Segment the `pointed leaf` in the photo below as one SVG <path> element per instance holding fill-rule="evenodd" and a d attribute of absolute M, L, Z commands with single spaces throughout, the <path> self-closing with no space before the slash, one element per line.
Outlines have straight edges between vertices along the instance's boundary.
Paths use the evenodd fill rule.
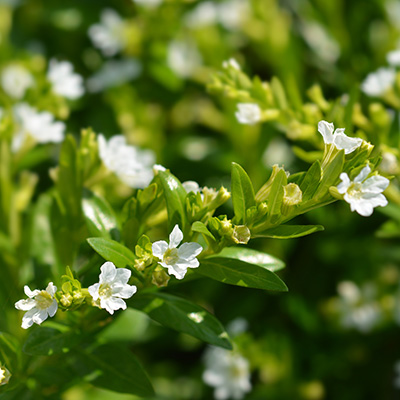
<path fill-rule="evenodd" d="M 255 234 L 254 238 L 268 238 L 285 239 L 296 238 L 311 234 L 315 232 L 324 230 L 324 227 L 320 225 L 282 225 L 277 227 L 266 230 L 260 233 Z"/>
<path fill-rule="evenodd" d="M 199 221 L 197 221 L 192 224 L 192 231 L 203 234 L 204 236 L 209 238 L 215 241 L 216 240 L 215 238 L 204 223 Z"/>
<path fill-rule="evenodd" d="M 113 233 L 115 234 L 118 230 L 118 223 L 114 211 L 105 199 L 88 190 L 84 190 L 82 201 L 83 212 L 90 235 L 95 236 L 100 236 L 111 239 Z"/>
<path fill-rule="evenodd" d="M 232 180 L 231 187 L 232 198 L 236 222 L 238 224 L 242 223 L 246 224 L 246 210 L 251 207 L 256 205 L 255 200 L 255 196 L 253 186 L 250 179 L 244 169 L 240 165 L 236 163 L 232 163 Z"/>
<path fill-rule="evenodd" d="M 144 397 L 149 397 L 154 395 L 154 391 L 147 374 L 137 359 L 128 348 L 112 344 L 106 344 L 96 348 L 92 351 L 86 351 L 78 355 L 78 359 L 75 367 L 80 375 L 86 375 L 86 379 L 94 386 L 110 390 L 115 392 L 132 394 Z"/>
<path fill-rule="evenodd" d="M 197 305 L 179 297 L 164 293 L 149 293 L 136 296 L 127 302 L 129 305 L 146 313 L 152 319 L 167 327 L 193 336 L 210 344 L 228 349 L 233 349 L 227 334 L 221 323 L 211 314 L 203 308 Z"/>
<path fill-rule="evenodd" d="M 255 250 L 243 247 L 226 247 L 219 253 L 215 256 L 221 257 L 237 259 L 245 262 L 251 264 L 257 265 L 261 267 L 265 268 L 273 272 L 283 269 L 285 267 L 285 263 L 277 258 L 265 253 Z"/>
<path fill-rule="evenodd" d="M 312 165 L 307 172 L 301 185 L 299 186 L 302 191 L 303 195 L 303 201 L 306 201 L 312 198 L 320 182 L 321 176 L 321 166 L 319 160 L 316 160 Z"/>
<path fill-rule="evenodd" d="M 215 256 L 202 260 L 200 266 L 196 271 L 203 275 L 218 281 L 229 284 L 245 287 L 276 291 L 286 291 L 288 290 L 285 284 L 277 275 L 265 268 L 236 259 Z"/>

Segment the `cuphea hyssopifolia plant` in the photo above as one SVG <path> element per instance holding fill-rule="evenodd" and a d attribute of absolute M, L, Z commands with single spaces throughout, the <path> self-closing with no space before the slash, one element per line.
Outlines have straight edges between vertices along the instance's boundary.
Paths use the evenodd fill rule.
<path fill-rule="evenodd" d="M 102 170 L 96 136 L 91 130 L 82 131 L 81 142 L 79 146 L 71 135 L 62 144 L 59 167 L 51 172 L 55 183 L 51 211 L 51 227 L 57 261 L 53 279 L 44 290 L 32 290 L 25 285 L 27 299 L 16 302 L 16 308 L 25 311 L 22 327 L 27 328 L 59 313 L 58 309 L 68 313 L 61 315 L 62 327 L 54 321 L 49 327 L 37 328 L 27 337 L 24 348 L 27 353 L 35 355 L 64 354 L 72 360 L 82 362 L 86 371 L 103 370 L 110 364 L 124 375 L 111 383 L 107 380 L 94 379 L 93 384 L 114 390 L 146 396 L 152 393 L 151 384 L 132 354 L 127 355 L 110 343 L 99 345 L 92 338 L 88 346 L 87 337 L 100 331 L 112 321 L 94 308 L 106 309 L 111 315 L 117 310 L 131 307 L 145 313 L 152 319 L 165 326 L 193 336 L 208 343 L 228 349 L 233 348 L 228 336 L 218 319 L 203 308 L 189 301 L 169 293 L 166 287 L 174 281 L 205 276 L 224 283 L 246 287 L 285 292 L 288 288 L 275 272 L 284 266 L 283 262 L 269 255 L 246 247 L 251 238 L 295 238 L 321 230 L 323 226 L 291 225 L 287 224 L 291 219 L 312 209 L 326 205 L 343 196 L 343 184 L 336 188 L 345 174 L 355 182 L 361 173 L 366 178 L 376 166 L 379 160 L 369 158 L 373 147 L 362 140 L 349 151 L 326 139 L 323 159 L 314 162 L 309 170 L 291 175 L 281 167 L 274 165 L 271 175 L 256 193 L 246 171 L 238 164 L 232 163 L 231 194 L 227 189 L 197 188 L 193 184 L 183 183 L 163 166 L 154 166 L 154 177 L 148 186 L 133 193 L 120 212 L 109 201 L 118 204 L 121 200 L 108 195 L 98 178 Z M 215 216 L 216 209 L 227 201 L 232 196 L 233 216 L 221 215 Z M 116 361 L 119 356 L 133 366 L 137 374 L 127 375 L 126 366 Z M 119 383 L 122 379 L 127 379 L 130 385 Z M 49 335 L 56 339 L 48 340 Z"/>

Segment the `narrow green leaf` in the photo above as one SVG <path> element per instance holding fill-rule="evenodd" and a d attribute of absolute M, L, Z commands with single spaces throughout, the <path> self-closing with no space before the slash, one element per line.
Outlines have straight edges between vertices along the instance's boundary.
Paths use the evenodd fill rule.
<path fill-rule="evenodd" d="M 246 224 L 246 210 L 251 207 L 256 205 L 254 191 L 253 186 L 250 179 L 244 169 L 240 165 L 236 163 L 232 163 L 232 177 L 231 188 L 232 198 L 236 222 L 238 224 L 242 223 Z"/>
<path fill-rule="evenodd" d="M 301 185 L 299 186 L 302 191 L 303 195 L 303 201 L 306 201 L 312 198 L 320 182 L 321 178 L 321 169 L 320 160 L 316 160 L 312 165 L 307 172 Z"/>
<path fill-rule="evenodd" d="M 122 393 L 127 393 L 144 397 L 149 397 L 154 395 L 154 391 L 147 374 L 137 359 L 128 348 L 112 344 L 106 344 L 96 348 L 92 351 L 86 351 L 82 354 L 78 354 L 78 362 L 75 367 L 80 374 L 86 374 L 85 379 L 95 386 L 117 392 Z"/>
<path fill-rule="evenodd" d="M 185 210 L 185 200 L 187 194 L 180 181 L 173 175 L 168 171 L 159 171 L 157 176 L 161 183 L 164 192 L 164 196 L 166 201 L 170 232 L 177 223 L 182 230 L 185 234 L 186 229 L 187 221 Z"/>
<path fill-rule="evenodd" d="M 219 253 L 216 256 L 220 257 L 237 259 L 247 263 L 257 265 L 261 267 L 265 268 L 273 272 L 283 269 L 285 267 L 285 263 L 277 258 L 265 253 L 255 250 L 243 247 L 226 247 Z"/>
<path fill-rule="evenodd" d="M 20 353 L 20 344 L 17 339 L 13 336 L 9 334 L 4 332 L 0 332 L 0 359 L 2 363 L 10 369 L 16 369 L 17 367 L 19 357 Z"/>
<path fill-rule="evenodd" d="M 89 233 L 93 236 L 99 236 L 111 239 L 113 233 L 118 232 L 118 225 L 116 217 L 113 210 L 106 200 L 90 191 L 85 188 L 82 200 L 82 207 Z"/>
<path fill-rule="evenodd" d="M 74 332 L 68 331 L 60 331 L 56 329 L 44 327 L 39 327 L 32 331 L 26 340 L 23 346 L 23 351 L 30 355 L 45 355 L 49 356 L 55 354 L 65 353 L 78 343 L 79 338 Z"/>
<path fill-rule="evenodd" d="M 315 232 L 324 230 L 324 227 L 320 225 L 282 225 L 275 228 L 272 228 L 256 234 L 254 237 L 257 238 L 268 238 L 285 239 L 296 238 L 308 235 Z"/>
<path fill-rule="evenodd" d="M 283 87 L 282 83 L 280 81 L 277 77 L 273 77 L 271 80 L 271 87 L 276 103 L 280 109 L 287 109 L 288 107 L 288 103 L 284 88 Z"/>
<path fill-rule="evenodd" d="M 216 239 L 208 229 L 204 223 L 199 221 L 197 221 L 192 224 L 192 231 L 203 234 L 204 236 L 209 238 L 215 241 Z"/>
<path fill-rule="evenodd" d="M 287 185 L 287 179 L 286 174 L 284 170 L 280 170 L 277 174 L 272 184 L 270 193 L 267 200 L 268 208 L 268 217 L 269 221 L 274 215 L 280 215 L 284 192 L 283 186 Z"/>
<path fill-rule="evenodd" d="M 328 165 L 325 169 L 323 173 L 322 178 L 316 192 L 315 192 L 314 196 L 320 198 L 324 196 L 329 192 L 329 187 L 335 185 L 339 180 L 339 176 L 343 169 L 344 161 L 345 159 L 344 150 L 341 150 L 333 159 Z"/>
<path fill-rule="evenodd" d="M 245 287 L 276 291 L 288 291 L 287 287 L 283 281 L 276 275 L 272 272 L 265 268 L 236 259 L 223 257 L 214 256 L 203 260 L 202 259 L 200 267 L 196 271 L 203 275 L 218 281 L 229 284 Z"/>
<path fill-rule="evenodd" d="M 233 349 L 227 334 L 221 323 L 211 314 L 203 308 L 197 305 L 179 297 L 164 293 L 149 293 L 136 296 L 127 302 L 129 305 L 146 313 L 152 319 L 167 327 L 193 336 L 201 340 L 213 345 L 228 349 Z"/>
<path fill-rule="evenodd" d="M 120 268 L 124 268 L 127 266 L 133 267 L 136 257 L 132 251 L 123 245 L 113 240 L 102 238 L 88 238 L 87 240 L 90 246 L 100 255 L 106 260 L 114 263 L 116 267 Z"/>

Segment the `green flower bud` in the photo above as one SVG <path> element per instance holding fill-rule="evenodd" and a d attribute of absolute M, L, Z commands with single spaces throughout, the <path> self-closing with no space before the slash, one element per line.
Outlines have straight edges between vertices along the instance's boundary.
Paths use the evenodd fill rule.
<path fill-rule="evenodd" d="M 71 306 L 73 301 L 73 296 L 69 293 L 64 293 L 60 298 L 60 302 L 62 305 L 63 306 L 67 308 Z"/>
<path fill-rule="evenodd" d="M 10 379 L 11 375 L 11 374 L 6 367 L 1 367 L 0 370 L 0 385 L 4 385 L 8 383 Z"/>
<path fill-rule="evenodd" d="M 236 225 L 233 230 L 232 237 L 233 241 L 238 244 L 247 244 L 249 241 L 251 237 L 251 233 L 249 229 L 246 225 Z"/>
<path fill-rule="evenodd" d="M 158 287 L 166 287 L 168 284 L 169 279 L 170 281 L 170 277 L 165 271 L 161 266 L 161 268 L 157 267 L 153 273 L 152 276 L 152 283 Z"/>
<path fill-rule="evenodd" d="M 283 215 L 288 215 L 293 206 L 295 206 L 300 203 L 302 202 L 302 192 L 300 188 L 297 184 L 293 183 L 289 183 L 283 187 L 284 191 L 283 201 L 282 204 L 282 210 L 281 210 Z"/>

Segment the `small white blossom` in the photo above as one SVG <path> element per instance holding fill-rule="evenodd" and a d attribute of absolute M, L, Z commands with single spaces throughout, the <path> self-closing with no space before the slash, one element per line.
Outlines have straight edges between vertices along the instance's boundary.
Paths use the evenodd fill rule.
<path fill-rule="evenodd" d="M 93 93 L 100 92 L 105 89 L 117 86 L 127 82 L 138 77 L 142 70 L 142 66 L 139 61 L 132 59 L 124 59 L 122 60 L 111 60 L 104 63 L 100 70 L 91 76 L 87 81 L 88 90 Z"/>
<path fill-rule="evenodd" d="M 178 279 L 183 279 L 186 273 L 188 268 L 196 268 L 199 266 L 199 262 L 196 257 L 200 254 L 203 249 L 199 244 L 192 242 L 183 243 L 178 249 L 179 245 L 183 239 L 183 234 L 178 225 L 175 225 L 169 237 L 169 244 L 165 241 L 158 241 L 152 244 L 152 251 L 154 256 L 160 259 L 159 263 L 162 267 L 167 268 L 170 275 L 174 275 Z"/>
<path fill-rule="evenodd" d="M 337 304 L 341 325 L 345 328 L 353 328 L 363 333 L 367 333 L 373 329 L 382 317 L 378 302 L 375 299 L 375 287 L 371 284 L 367 284 L 360 288 L 353 282 L 349 281 L 343 281 L 338 284 L 338 288 L 339 298 Z"/>
<path fill-rule="evenodd" d="M 349 154 L 355 150 L 362 145 L 363 141 L 361 138 L 356 138 L 348 137 L 344 132 L 345 128 L 339 128 L 334 131 L 334 127 L 333 123 L 329 123 L 325 121 L 320 121 L 318 124 L 318 131 L 323 137 L 325 144 L 334 144 L 337 149 L 341 150 L 345 150 L 345 154 Z"/>
<path fill-rule="evenodd" d="M 188 194 L 189 193 L 191 192 L 196 193 L 201 192 L 201 189 L 198 183 L 194 181 L 184 181 L 186 182 L 182 182 L 182 185 Z"/>
<path fill-rule="evenodd" d="M 370 216 L 373 212 L 373 208 L 380 206 L 384 207 L 389 203 L 382 193 L 389 185 L 389 181 L 387 178 L 377 175 L 372 176 L 368 178 L 368 176 L 371 172 L 371 168 L 367 164 L 352 182 L 347 174 L 348 173 L 341 173 L 340 178 L 342 181 L 337 187 L 338 192 L 344 195 L 344 200 L 349 203 L 352 211 L 356 211 L 363 216 Z"/>
<path fill-rule="evenodd" d="M 141 6 L 149 8 L 153 8 L 159 6 L 162 2 L 164 0 L 131 0 L 135 3 L 140 5 Z"/>
<path fill-rule="evenodd" d="M 205 1 L 200 3 L 184 16 L 184 20 L 186 25 L 191 29 L 196 28 L 201 28 L 207 26 L 212 25 L 218 22 L 218 9 L 217 4 L 211 1 Z"/>
<path fill-rule="evenodd" d="M 19 310 L 27 311 L 22 318 L 22 328 L 26 329 L 30 327 L 35 323 L 39 325 L 49 317 L 53 317 L 58 309 L 58 304 L 54 296 L 57 290 L 57 288 L 51 281 L 45 290 L 37 290 L 31 291 L 27 285 L 24 286 L 24 292 L 30 298 L 21 300 L 15 303 L 15 307 Z"/>
<path fill-rule="evenodd" d="M 167 52 L 167 64 L 175 74 L 183 78 L 186 78 L 192 75 L 195 71 L 202 63 L 202 58 L 194 42 L 187 40 L 174 40 L 169 44 Z"/>
<path fill-rule="evenodd" d="M 382 95 L 389 89 L 392 87 L 395 81 L 395 73 L 394 69 L 390 68 L 386 68 L 382 67 L 375 72 L 368 74 L 365 80 L 362 82 L 361 87 L 362 91 L 369 96 L 374 97 L 378 97 Z"/>
<path fill-rule="evenodd" d="M 124 135 L 116 135 L 112 137 L 107 141 L 102 134 L 98 135 L 99 155 L 106 167 L 117 175 L 120 180 L 130 187 L 135 188 L 143 188 L 149 185 L 153 177 L 153 172 L 152 168 L 155 161 L 154 153 L 150 150 L 141 150 L 131 145 L 127 145 Z"/>
<path fill-rule="evenodd" d="M 110 57 L 115 55 L 123 49 L 125 45 L 125 23 L 118 13 L 112 9 L 104 9 L 101 14 L 99 23 L 90 26 L 88 33 L 95 47 L 99 48 L 105 56 Z"/>
<path fill-rule="evenodd" d="M 238 110 L 235 114 L 236 118 L 237 118 L 238 122 L 242 124 L 253 125 L 257 123 L 261 120 L 261 110 L 258 104 L 254 103 L 238 103 L 237 106 Z"/>
<path fill-rule="evenodd" d="M 390 175 L 391 174 L 397 174 L 399 170 L 399 163 L 397 158 L 396 155 L 391 152 L 387 151 L 382 152 L 382 160 L 379 166 L 379 169 L 385 173 Z"/>
<path fill-rule="evenodd" d="M 49 65 L 49 69 L 47 75 L 48 80 L 52 83 L 53 91 L 58 94 L 72 100 L 76 99 L 80 97 L 84 94 L 83 82 L 83 78 L 78 74 L 74 73 L 73 66 L 70 62 L 66 61 L 58 61 L 55 59 L 51 59 Z"/>
<path fill-rule="evenodd" d="M 238 400 L 244 398 L 245 394 L 249 392 L 252 387 L 250 379 L 250 370 L 248 360 L 239 354 L 235 352 L 215 347 L 209 347 L 205 354 L 205 359 L 206 369 L 203 374 L 203 379 L 205 383 L 215 388 L 214 393 L 215 399 L 219 400 L 234 399 Z"/>
<path fill-rule="evenodd" d="M 25 94 L 26 90 L 34 84 L 34 80 L 32 76 L 28 70 L 20 65 L 13 65 L 6 66 L 3 70 L 1 76 L 1 83 L 4 90 L 9 96 L 15 99 L 21 99 Z"/>
<path fill-rule="evenodd" d="M 49 143 L 47 142 L 58 143 L 64 139 L 65 123 L 58 121 L 54 121 L 54 116 L 48 111 L 39 112 L 34 108 L 25 103 L 21 103 L 16 105 L 15 105 L 13 109 L 17 130 L 14 135 L 12 144 L 12 148 L 14 152 L 20 149 L 27 136 L 31 137 L 38 143 Z"/>
<path fill-rule="evenodd" d="M 389 52 L 386 56 L 387 61 L 391 66 L 395 67 L 399 67 L 400 65 L 400 49 L 399 49 Z"/>
<path fill-rule="evenodd" d="M 222 2 L 218 6 L 218 18 L 221 25 L 226 29 L 231 30 L 235 30 L 239 28 L 244 20 L 248 17 L 250 9 L 248 0 L 227 0 Z"/>
<path fill-rule="evenodd" d="M 100 308 L 105 309 L 112 315 L 116 310 L 121 309 L 125 310 L 127 307 L 125 301 L 122 299 L 127 299 L 133 296 L 137 290 L 136 286 L 127 284 L 131 275 L 131 271 L 124 268 L 116 268 L 112 262 L 105 262 L 100 268 L 101 272 L 99 276 L 99 282 L 88 287 L 88 290 L 94 301 L 97 305 L 99 303 Z"/>
<path fill-rule="evenodd" d="M 0 367 L 0 386 L 5 385 L 9 382 L 11 375 L 11 374 L 8 369 L 4 367 Z"/>
<path fill-rule="evenodd" d="M 235 69 L 240 71 L 241 69 L 240 65 L 239 64 L 234 58 L 230 58 L 230 59 L 223 62 L 222 65 L 223 68 L 228 69 L 230 67 L 234 68 Z"/>

